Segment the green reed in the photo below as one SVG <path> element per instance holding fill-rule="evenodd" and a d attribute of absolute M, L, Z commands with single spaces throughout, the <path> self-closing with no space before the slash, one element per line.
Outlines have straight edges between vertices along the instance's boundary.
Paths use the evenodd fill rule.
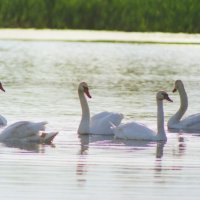
<path fill-rule="evenodd" d="M 174 32 L 189 32 L 193 33 L 200 32 L 200 0 L 0 0 L 0 28 L 50 28 L 61 29 L 65 28 L 76 29 L 114 30 L 133 31 L 151 31 Z"/>

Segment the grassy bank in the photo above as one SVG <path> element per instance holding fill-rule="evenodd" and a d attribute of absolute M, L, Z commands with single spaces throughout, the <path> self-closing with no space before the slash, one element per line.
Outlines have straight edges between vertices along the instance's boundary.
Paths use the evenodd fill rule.
<path fill-rule="evenodd" d="M 52 28 L 61 29 L 65 28 L 76 29 L 111 30 L 136 31 L 148 31 L 179 32 L 195 33 L 200 32 L 200 0 L 0 0 L 0 28 Z"/>

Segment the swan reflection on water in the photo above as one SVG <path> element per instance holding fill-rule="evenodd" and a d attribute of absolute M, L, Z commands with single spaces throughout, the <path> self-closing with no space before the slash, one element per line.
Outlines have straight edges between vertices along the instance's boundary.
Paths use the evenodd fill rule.
<path fill-rule="evenodd" d="M 160 179 L 161 177 L 165 178 L 166 174 L 165 173 L 166 169 L 168 171 L 178 171 L 182 169 L 182 166 L 180 165 L 166 164 L 169 162 L 164 162 L 164 164 L 161 162 L 163 162 L 162 158 L 164 154 L 164 146 L 167 144 L 160 142 L 157 143 L 156 153 L 155 168 L 154 167 L 156 182 L 158 181 L 159 185 L 160 183 Z M 185 140 L 183 134 L 178 134 L 178 145 L 173 148 L 172 151 L 172 156 L 179 157 L 183 156 L 185 154 L 186 148 Z M 170 158 L 166 158 L 167 160 Z M 170 161 L 169 163 L 171 163 Z M 164 170 L 164 174 L 163 172 Z"/>
<path fill-rule="evenodd" d="M 168 131 L 171 133 L 181 133 L 179 134 L 184 133 L 188 133 L 192 135 L 199 136 L 200 136 L 200 130 L 194 130 L 190 131 L 192 130 L 182 129 L 168 128 Z"/>
<path fill-rule="evenodd" d="M 107 144 L 107 145 L 111 143 L 111 142 L 114 138 L 114 136 L 112 135 L 98 135 L 84 134 L 86 135 L 79 134 L 78 136 L 80 140 L 80 144 L 81 148 L 79 153 L 80 155 L 85 154 L 87 154 L 87 152 L 89 148 L 89 144 L 92 144 L 98 146 L 102 146 Z"/>
<path fill-rule="evenodd" d="M 45 149 L 46 145 L 51 146 L 49 147 L 55 148 L 55 145 L 53 143 L 47 144 L 38 143 L 30 142 L 14 141 L 6 141 L 8 142 L 0 143 L 4 146 L 11 148 L 16 148 L 22 150 L 29 151 L 27 152 L 40 153 L 45 153 Z"/>
<path fill-rule="evenodd" d="M 84 187 L 87 181 L 87 175 L 90 168 L 92 164 L 90 158 L 94 155 L 89 156 L 89 147 L 96 148 L 101 148 L 108 151 L 112 149 L 117 150 L 126 150 L 129 152 L 135 150 L 142 150 L 146 148 L 147 147 L 152 146 L 152 142 L 147 141 L 127 140 L 119 139 L 115 139 L 114 136 L 110 135 L 82 135 L 78 135 L 78 136 L 80 143 L 80 149 L 78 153 L 78 157 L 76 167 L 77 182 L 79 186 L 80 187 Z"/>
<path fill-rule="evenodd" d="M 164 145 L 167 143 L 164 141 L 159 141 L 157 142 L 156 151 L 156 158 L 159 159 L 163 157 L 163 153 Z"/>
<path fill-rule="evenodd" d="M 77 181 L 80 181 L 82 185 L 88 180 L 86 175 L 88 172 L 90 164 L 88 162 L 88 152 L 90 144 L 93 147 L 97 146 L 107 147 L 110 149 L 115 149 L 128 151 L 130 153 L 137 153 L 138 151 L 142 151 L 145 153 L 142 153 L 143 157 L 148 156 L 147 151 L 155 147 L 155 151 L 154 158 L 155 162 L 153 168 L 149 169 L 154 171 L 155 182 L 160 183 L 161 178 L 164 182 L 166 174 L 166 171 L 174 171 L 174 176 L 176 176 L 175 170 L 176 171 L 182 170 L 182 166 L 174 164 L 167 161 L 172 157 L 170 155 L 178 157 L 182 156 L 185 152 L 186 146 L 184 138 L 182 134 L 178 134 L 178 136 L 175 140 L 175 147 L 172 146 L 164 141 L 159 141 L 155 142 L 136 140 L 131 140 L 115 139 L 111 135 L 110 137 L 106 136 L 84 135 L 79 136 L 80 140 L 81 150 L 80 157 L 77 164 Z M 133 164 L 133 166 L 128 167 L 126 173 L 129 174 L 130 172 L 130 176 L 134 178 L 135 170 L 138 169 L 138 165 Z M 145 170 L 139 163 L 140 171 Z M 166 152 L 164 151 L 166 147 Z M 172 152 L 170 149 L 172 148 Z M 165 156 L 166 153 L 166 158 Z"/>
<path fill-rule="evenodd" d="M 186 150 L 186 146 L 185 139 L 183 133 L 178 133 L 177 137 L 178 135 L 178 148 L 174 149 L 173 150 L 173 155 L 179 157 L 184 155 Z"/>
<path fill-rule="evenodd" d="M 114 149 L 124 147 L 129 147 L 127 148 L 129 151 L 131 146 L 131 150 L 144 150 L 148 147 L 156 147 L 155 158 L 160 161 L 164 154 L 164 148 L 167 143 L 166 141 L 156 141 L 134 140 L 115 139 L 114 136 L 98 135 L 79 135 L 80 142 L 80 146 L 81 146 L 79 154 L 81 154 L 79 155 L 88 154 L 89 146 L 92 145 L 92 146 L 105 147 L 113 148 Z M 178 153 L 177 150 L 173 150 L 173 155 L 177 155 L 180 156 L 184 154 L 186 149 L 186 145 L 185 143 L 183 134 L 178 134 L 178 139 L 177 137 L 178 143 Z"/>
<path fill-rule="evenodd" d="M 156 141 L 135 140 L 115 139 L 114 136 L 102 135 L 91 135 L 87 134 L 89 135 L 79 135 L 81 149 L 80 150 L 80 155 L 87 153 L 88 153 L 89 145 L 102 147 L 109 146 L 109 148 L 124 147 L 131 147 L 131 149 L 136 150 L 145 150 L 147 146 L 148 147 L 153 147 L 155 143 L 156 145 L 156 158 L 162 158 L 163 156 L 163 149 L 167 142 L 165 141 L 160 141 L 154 142 Z M 179 145 L 178 143 L 179 154 L 182 154 L 185 149 L 184 146 L 185 148 L 184 138 L 182 134 L 178 134 L 178 139 Z"/>
<path fill-rule="evenodd" d="M 79 135 L 80 143 L 81 147 L 80 152 L 81 155 L 86 153 L 88 150 L 90 145 L 94 146 L 103 147 L 109 146 L 109 148 L 113 148 L 125 146 L 126 147 L 132 147 L 136 149 L 143 149 L 152 145 L 152 141 L 138 140 L 129 140 L 119 139 L 115 139 L 113 135 L 81 135 L 81 134 Z"/>

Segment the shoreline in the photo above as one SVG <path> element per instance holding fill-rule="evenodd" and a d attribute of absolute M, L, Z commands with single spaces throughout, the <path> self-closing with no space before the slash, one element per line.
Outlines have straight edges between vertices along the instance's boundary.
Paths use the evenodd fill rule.
<path fill-rule="evenodd" d="M 181 44 L 200 44 L 200 34 L 175 33 L 148 32 L 133 32 L 111 31 L 78 30 L 64 29 L 66 30 L 48 29 L 0 29 L 0 40 L 23 40 L 56 41 L 87 42 L 110 42 L 133 43 L 146 43 Z"/>

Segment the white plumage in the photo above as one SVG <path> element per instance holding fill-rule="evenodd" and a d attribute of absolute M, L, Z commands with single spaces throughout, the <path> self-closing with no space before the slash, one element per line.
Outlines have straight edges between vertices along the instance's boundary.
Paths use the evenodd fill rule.
<path fill-rule="evenodd" d="M 127 139 L 142 140 L 152 140 L 153 137 L 153 141 L 156 136 L 156 132 L 155 132 L 143 124 L 142 123 L 134 122 L 130 122 L 128 123 L 119 125 L 118 127 L 113 127 L 114 130 L 115 138 Z"/>
<path fill-rule="evenodd" d="M 7 121 L 1 114 L 0 116 L 0 127 L 5 126 L 7 125 Z M 1 81 L 0 83 L 0 91 L 1 89 L 4 93 L 5 91 L 3 87 Z"/>
<path fill-rule="evenodd" d="M 7 125 L 7 121 L 6 118 L 1 115 L 0 116 L 0 127 L 6 126 Z"/>
<path fill-rule="evenodd" d="M 183 119 L 182 118 L 186 111 L 187 111 L 188 105 L 188 98 L 182 81 L 180 80 L 176 80 L 175 82 L 175 86 L 173 92 L 175 92 L 178 90 L 180 97 L 180 107 L 178 111 L 169 119 L 168 124 L 168 128 L 171 129 L 180 130 L 184 130 L 188 132 L 195 132 L 195 131 L 199 132 L 200 130 L 200 113 L 199 113 L 192 115 L 189 116 Z"/>
<path fill-rule="evenodd" d="M 119 113 L 107 112 L 106 111 L 97 114 L 92 117 L 91 116 L 90 123 L 90 129 L 91 133 L 100 134 L 113 134 L 113 131 L 111 127 L 111 124 L 119 125 L 121 122 L 123 118 L 123 115 Z"/>
<path fill-rule="evenodd" d="M 108 135 L 113 134 L 113 131 L 111 127 L 111 123 L 117 126 L 120 124 L 122 119 L 123 119 L 123 115 L 120 113 L 106 112 L 102 112 L 97 114 L 90 118 L 90 112 L 88 104 L 86 98 L 84 94 L 86 94 L 90 99 L 91 97 L 87 83 L 83 82 L 82 81 L 79 85 L 78 90 L 79 97 L 81 105 L 82 111 L 82 115 L 78 130 L 78 133 L 81 134 L 95 134 Z"/>
<path fill-rule="evenodd" d="M 159 141 L 160 140 L 167 140 L 167 139 L 164 127 L 164 119 L 163 104 L 163 100 L 165 99 L 171 102 L 173 101 L 169 98 L 167 93 L 163 91 L 159 91 L 156 96 L 157 104 L 157 133 L 150 129 L 146 126 L 143 124 L 135 122 L 130 122 L 126 124 L 122 124 L 118 126 L 114 126 L 112 127 L 116 138 L 126 139 L 143 140 Z"/>
<path fill-rule="evenodd" d="M 12 142 L 16 141 L 23 142 L 28 142 L 47 143 L 51 143 L 54 138 L 58 133 L 58 132 L 45 133 L 45 124 L 46 126 L 47 122 L 38 122 L 38 123 L 27 121 L 19 121 L 21 122 L 17 122 L 7 127 L 1 132 L 0 137 L 0 142 Z"/>

